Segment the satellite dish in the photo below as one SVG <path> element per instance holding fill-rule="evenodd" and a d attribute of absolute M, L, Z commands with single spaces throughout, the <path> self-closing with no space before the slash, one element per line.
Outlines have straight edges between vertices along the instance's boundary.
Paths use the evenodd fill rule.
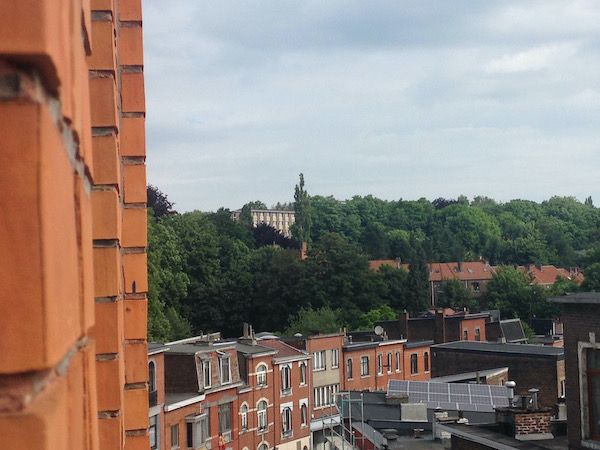
<path fill-rule="evenodd" d="M 384 332 L 384 328 L 378 325 L 376 327 L 375 325 L 374 331 L 376 335 L 381 336 Z"/>

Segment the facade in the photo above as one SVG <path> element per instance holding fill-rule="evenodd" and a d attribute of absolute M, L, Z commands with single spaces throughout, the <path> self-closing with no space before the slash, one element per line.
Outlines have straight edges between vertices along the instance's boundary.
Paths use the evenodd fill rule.
<path fill-rule="evenodd" d="M 253 228 L 261 224 L 266 224 L 278 230 L 287 237 L 291 237 L 290 227 L 295 221 L 295 211 L 279 210 L 262 210 L 252 209 L 250 211 Z M 232 213 L 232 219 L 238 221 L 240 218 L 241 210 L 237 210 Z"/>
<path fill-rule="evenodd" d="M 404 356 L 404 366 L 403 370 L 405 380 L 414 381 L 426 381 L 430 379 L 432 375 L 432 349 L 433 341 L 413 341 L 405 343 Z"/>
<path fill-rule="evenodd" d="M 564 344 L 566 371 L 566 393 L 568 438 L 570 449 L 600 448 L 600 388 L 600 311 L 600 293 L 577 293 L 551 299 L 551 301 L 557 303 L 561 306 L 564 329 Z"/>
<path fill-rule="evenodd" d="M 25 0 L 3 3 L 0 19 L 1 98 L 0 107 L 0 143 L 3 171 L 0 182 L 4 194 L 0 202 L 4 217 L 0 233 L 0 257 L 7 269 L 0 276 L 4 289 L 0 299 L 1 309 L 9 313 L 0 315 L 0 353 L 5 356 L 0 364 L 0 435 L 5 448 L 66 449 L 148 449 L 148 379 L 146 337 L 147 308 L 146 241 L 145 116 L 141 0 L 51 2 Z"/>
<path fill-rule="evenodd" d="M 415 341 L 426 341 L 430 340 L 436 343 L 442 343 L 462 340 L 475 341 L 486 341 L 486 324 L 489 314 L 485 313 L 471 314 L 466 311 L 457 312 L 449 308 L 428 311 L 416 317 L 410 317 L 409 313 L 405 311 L 399 314 L 397 320 L 389 320 L 378 322 L 388 336 L 393 339 L 406 339 L 410 342 Z"/>
<path fill-rule="evenodd" d="M 508 367 L 509 379 L 515 381 L 517 385 L 515 393 L 520 394 L 527 394 L 528 390 L 534 388 L 539 389 L 539 402 L 541 406 L 555 408 L 559 399 L 564 396 L 565 375 L 564 352 L 562 348 L 523 344 L 506 344 L 483 342 L 475 342 L 460 341 L 431 346 L 432 368 L 432 377 L 439 377 L 502 367 Z"/>

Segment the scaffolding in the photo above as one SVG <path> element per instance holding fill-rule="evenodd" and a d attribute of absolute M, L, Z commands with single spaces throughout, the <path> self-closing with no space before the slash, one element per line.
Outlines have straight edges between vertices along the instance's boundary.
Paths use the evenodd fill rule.
<path fill-rule="evenodd" d="M 321 418 L 323 422 L 322 435 L 323 439 L 322 450 L 359 450 L 364 449 L 364 442 L 366 438 L 363 432 L 357 439 L 352 426 L 353 422 L 352 415 L 352 404 L 360 404 L 360 414 L 361 430 L 364 430 L 363 397 L 362 392 L 359 398 L 352 398 L 351 392 L 339 392 L 335 394 L 335 402 L 328 409 Z M 316 445 L 314 450 L 320 450 Z M 329 448 L 326 447 L 329 443 Z"/>

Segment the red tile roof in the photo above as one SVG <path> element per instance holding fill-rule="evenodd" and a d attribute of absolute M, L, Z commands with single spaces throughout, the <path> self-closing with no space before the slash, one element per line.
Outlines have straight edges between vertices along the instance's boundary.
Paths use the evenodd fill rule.
<path fill-rule="evenodd" d="M 259 341 L 260 345 L 276 350 L 278 352 L 277 357 L 280 358 L 307 356 L 307 354 L 291 346 L 286 343 L 276 339 L 265 339 Z"/>
<path fill-rule="evenodd" d="M 550 285 L 554 284 L 559 276 L 565 279 L 574 281 L 580 285 L 583 281 L 583 274 L 578 270 L 574 270 L 570 271 L 563 268 L 558 268 L 553 265 L 544 265 L 540 266 L 532 265 L 527 266 L 519 266 L 519 270 L 520 270 L 528 274 L 532 280 L 532 284 L 541 285 Z"/>
<path fill-rule="evenodd" d="M 468 262 L 430 263 L 429 266 L 430 271 L 429 276 L 429 281 L 438 281 L 455 279 L 463 281 L 472 280 L 489 280 L 492 278 L 494 271 L 493 267 L 484 261 L 470 261 Z"/>
<path fill-rule="evenodd" d="M 394 268 L 400 268 L 401 266 L 400 262 L 398 260 L 390 259 L 381 259 L 379 260 L 370 260 L 369 263 L 369 268 L 372 270 L 379 270 L 380 266 L 387 265 Z"/>

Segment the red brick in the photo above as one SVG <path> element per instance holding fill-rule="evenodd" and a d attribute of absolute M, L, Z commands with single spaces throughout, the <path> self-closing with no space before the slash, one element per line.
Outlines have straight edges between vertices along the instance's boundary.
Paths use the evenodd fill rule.
<path fill-rule="evenodd" d="M 111 297 L 119 295 L 120 291 L 121 283 L 120 256 L 118 248 L 114 247 L 102 247 L 100 248 L 94 248 L 93 252 L 94 256 L 94 279 L 95 297 Z"/>
<path fill-rule="evenodd" d="M 97 11 L 114 11 L 114 0 L 91 0 L 91 9 Z"/>
<path fill-rule="evenodd" d="M 94 190 L 92 193 L 93 219 L 93 235 L 94 239 L 119 239 L 121 235 L 121 208 L 118 193 L 113 189 L 109 190 Z"/>
<path fill-rule="evenodd" d="M 121 88 L 122 110 L 124 112 L 145 112 L 144 75 L 140 72 L 135 72 L 131 73 L 121 73 Z"/>
<path fill-rule="evenodd" d="M 69 424 L 66 382 L 64 378 L 59 378 L 35 399 L 33 403 L 23 414 L 5 415 L 0 415 L 0 434 L 3 444 L 10 443 L 10 449 L 26 449 L 47 450 L 64 449 L 68 448 L 68 435 Z"/>
<path fill-rule="evenodd" d="M 108 77 L 104 78 L 90 78 L 90 92 L 91 112 L 92 126 L 97 127 L 116 127 L 117 123 L 116 88 L 115 83 L 113 78 Z"/>
<path fill-rule="evenodd" d="M 111 21 L 94 21 L 92 24 L 92 54 L 88 58 L 88 64 L 90 69 L 99 70 L 110 70 L 114 71 L 116 63 L 115 58 L 115 32 L 113 24 Z"/>
<path fill-rule="evenodd" d="M 145 388 L 135 389 L 125 389 L 124 394 L 124 422 L 125 430 L 131 430 L 146 429 L 148 426 L 148 391 L 146 387 Z"/>
<path fill-rule="evenodd" d="M 96 323 L 93 329 L 92 334 L 96 343 L 96 352 L 100 354 L 119 353 L 121 349 L 121 343 L 123 336 L 123 301 L 117 301 L 115 302 L 96 302 Z M 103 380 L 98 376 L 99 382 Z"/>
<path fill-rule="evenodd" d="M 124 347 L 125 363 L 125 380 L 126 384 L 147 382 L 148 378 L 147 347 L 146 343 L 134 342 L 136 343 L 125 343 Z"/>
<path fill-rule="evenodd" d="M 123 211 L 122 241 L 121 243 L 123 247 L 146 247 L 147 243 L 147 210 L 144 208 L 125 208 Z"/>
<path fill-rule="evenodd" d="M 125 437 L 125 445 L 124 450 L 146 450 L 150 447 L 150 443 L 148 434 L 143 435 L 131 435 Z"/>
<path fill-rule="evenodd" d="M 124 302 L 125 339 L 135 340 L 142 339 L 146 339 L 147 335 L 147 300 L 132 300 L 126 299 Z"/>
<path fill-rule="evenodd" d="M 148 291 L 147 266 L 147 257 L 146 253 L 127 253 L 122 256 L 122 260 L 124 276 L 124 291 L 127 293 L 143 293 Z"/>
<path fill-rule="evenodd" d="M 124 433 L 121 416 L 109 418 L 101 418 L 98 420 L 99 436 L 99 446 L 100 450 L 111 450 L 123 448 L 124 438 Z"/>
<path fill-rule="evenodd" d="M 83 332 L 86 333 L 94 322 L 94 278 L 93 263 L 92 232 L 92 210 L 91 197 L 84 186 L 83 180 L 79 177 L 75 175 L 78 230 L 78 240 L 80 264 L 79 270 L 80 276 L 81 324 Z"/>
<path fill-rule="evenodd" d="M 93 157 L 95 170 L 94 179 L 94 184 L 118 185 L 120 181 L 120 161 L 118 155 L 117 137 L 114 135 L 108 135 L 104 136 L 95 136 L 92 138 L 93 148 Z"/>
<path fill-rule="evenodd" d="M 123 166 L 123 181 L 124 203 L 146 203 L 147 199 L 146 182 L 146 170 L 145 165 L 141 164 L 139 165 L 127 165 Z"/>
<path fill-rule="evenodd" d="M 119 31 L 119 65 L 125 65 L 139 66 L 143 65 L 143 51 L 142 28 L 141 26 L 130 26 L 126 27 L 121 27 Z"/>
<path fill-rule="evenodd" d="M 97 407 L 99 411 L 115 411 L 120 409 L 123 401 L 122 394 L 122 387 L 124 384 L 123 361 L 119 359 L 112 360 L 102 360 L 96 361 L 97 383 L 96 387 L 97 391 Z"/>
<path fill-rule="evenodd" d="M 84 383 L 84 376 L 83 359 L 84 355 L 82 351 L 78 351 L 76 355 L 71 360 L 67 380 L 69 410 L 69 416 L 68 420 L 69 426 L 69 449 L 86 449 L 87 433 L 88 429 L 85 422 L 86 417 L 85 413 L 86 409 L 86 395 Z"/>
<path fill-rule="evenodd" d="M 120 6 L 119 15 L 120 20 L 125 21 L 142 21 L 142 13 L 141 0 L 121 0 L 119 6 Z"/>
<path fill-rule="evenodd" d="M 146 153 L 145 149 L 146 145 L 145 138 L 145 117 L 122 117 L 121 122 L 120 136 L 121 138 L 120 153 L 122 156 L 141 157 L 145 157 Z"/>

